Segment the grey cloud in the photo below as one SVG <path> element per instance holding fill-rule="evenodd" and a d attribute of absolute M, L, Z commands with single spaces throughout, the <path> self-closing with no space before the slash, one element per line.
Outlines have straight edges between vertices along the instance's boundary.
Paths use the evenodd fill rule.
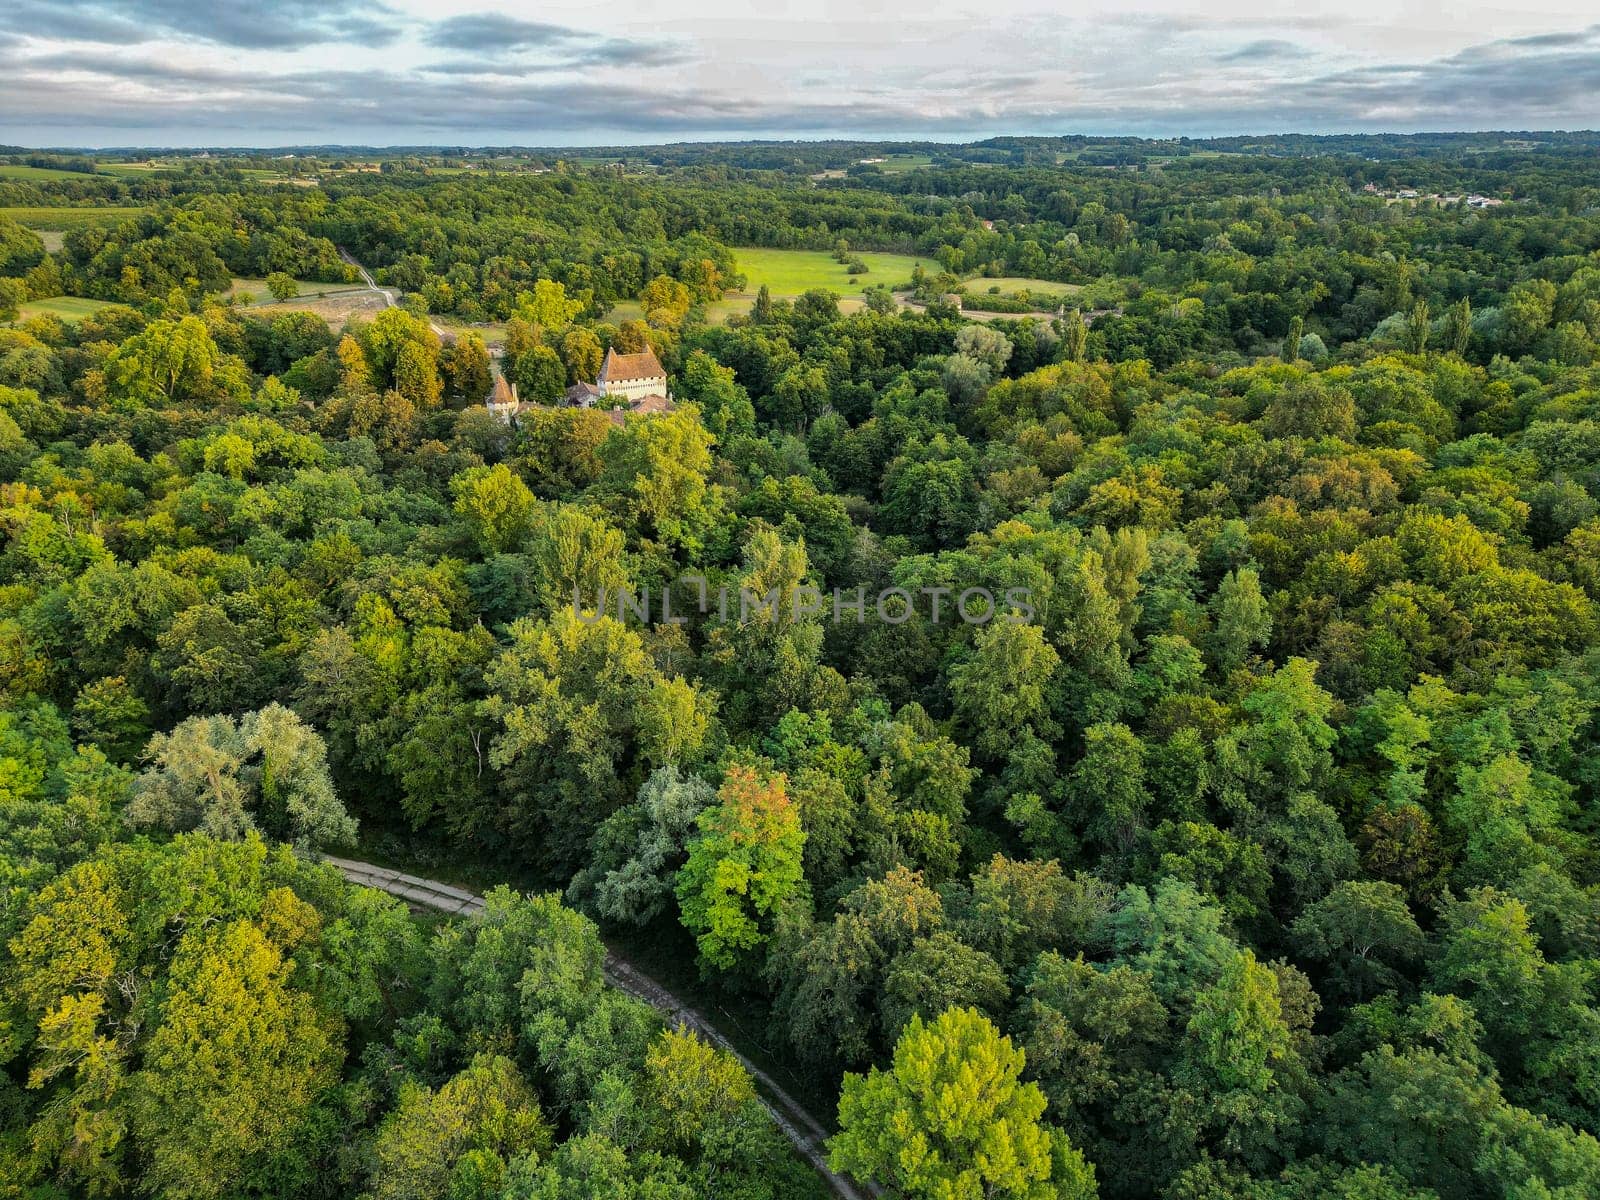
<path fill-rule="evenodd" d="M 531 48 L 561 48 L 581 40 L 583 36 L 577 30 L 548 23 L 527 21 L 497 13 L 477 13 L 450 18 L 433 26 L 424 38 L 427 43 L 439 48 L 468 51 L 520 50 Z"/>
<path fill-rule="evenodd" d="M 12 0 L 1 20 L 14 32 L 52 38 L 132 45 L 159 37 L 190 38 L 244 49 L 283 50 L 333 42 L 382 47 L 400 36 L 395 11 L 373 0 L 276 0 L 272 3 L 256 3 L 251 0 L 84 0 L 70 5 L 53 0 Z"/>
<path fill-rule="evenodd" d="M 1311 56 L 1311 51 L 1295 43 L 1280 39 L 1263 39 L 1248 43 L 1218 56 L 1216 62 L 1223 63 L 1252 62 L 1276 59 L 1298 59 Z"/>
<path fill-rule="evenodd" d="M 1455 55 L 1425 63 L 1350 70 L 1314 79 L 1299 89 L 1301 98 L 1328 108 L 1373 116 L 1395 112 L 1474 118 L 1477 125 L 1507 126 L 1507 116 L 1524 125 L 1533 120 L 1588 124 L 1600 103 L 1600 46 L 1581 42 L 1570 48 L 1531 48 L 1504 41 L 1468 48 Z"/>
<path fill-rule="evenodd" d="M 1593 26 L 1585 30 L 1534 35 L 1508 39 L 1496 44 L 1520 47 L 1545 48 L 1558 48 L 1585 44 L 1595 39 L 1596 35 L 1600 33 L 1600 26 Z"/>
<path fill-rule="evenodd" d="M 682 62 L 689 56 L 681 46 L 668 41 L 606 36 L 544 22 L 527 21 L 497 13 L 476 13 L 450 18 L 431 27 L 423 40 L 435 48 L 491 55 L 505 53 L 542 55 L 550 66 L 564 65 L 578 67 L 599 65 L 656 66 Z M 463 63 L 444 62 L 427 69 L 459 73 Z"/>
<path fill-rule="evenodd" d="M 268 144 L 345 142 L 542 145 L 727 136 L 981 136 L 992 133 L 1177 133 L 1570 127 L 1591 123 L 1600 101 L 1600 46 L 1587 41 L 1528 45 L 1502 39 L 1430 61 L 1387 63 L 1340 71 L 1305 71 L 1288 80 L 1209 70 L 1203 61 L 1169 80 L 1099 81 L 1089 90 L 1067 73 L 1042 69 L 899 78 L 873 72 L 849 85 L 797 87 L 802 71 L 757 91 L 700 76 L 665 74 L 644 85 L 625 76 L 553 76 L 548 43 L 527 49 L 532 61 L 473 60 L 464 53 L 419 71 L 310 70 L 282 73 L 152 58 L 86 46 L 42 57 L 0 47 L 8 85 L 0 94 L 0 141 L 33 143 Z"/>

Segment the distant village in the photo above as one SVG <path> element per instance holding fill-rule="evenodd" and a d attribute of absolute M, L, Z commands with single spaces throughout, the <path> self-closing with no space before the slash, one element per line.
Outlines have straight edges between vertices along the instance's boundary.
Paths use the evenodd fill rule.
<path fill-rule="evenodd" d="M 1505 199 L 1477 194 L 1457 194 L 1423 193 L 1416 189 L 1408 188 L 1385 190 L 1372 183 L 1367 183 L 1363 189 L 1363 193 L 1380 196 L 1391 202 L 1405 202 L 1430 203 L 1442 206 L 1453 206 L 1464 203 L 1470 209 L 1486 209 L 1500 206 L 1506 203 Z"/>

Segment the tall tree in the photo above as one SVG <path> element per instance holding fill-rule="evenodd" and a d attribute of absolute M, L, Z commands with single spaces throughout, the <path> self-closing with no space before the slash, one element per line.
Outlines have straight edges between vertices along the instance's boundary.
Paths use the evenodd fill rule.
<path fill-rule="evenodd" d="M 840 1131 L 830 1142 L 830 1167 L 880 1182 L 909 1200 L 961 1197 L 1024 1198 L 1028 1200 L 1087 1200 L 1097 1195 L 1093 1169 L 1067 1141 L 1064 1134 L 1041 1123 L 1047 1100 L 1036 1084 L 1020 1082 L 1025 1055 L 976 1010 L 952 1008 L 928 1023 L 914 1015 L 897 1043 L 891 1068 L 846 1076 L 839 1104 Z"/>
<path fill-rule="evenodd" d="M 708 964 L 727 970 L 748 961 L 748 953 L 765 942 L 784 907 L 804 899 L 802 860 L 805 837 L 798 814 L 786 793 L 783 775 L 763 779 L 747 766 L 732 766 L 718 793 L 718 804 L 703 811 L 697 820 L 700 834 L 691 845 L 676 885 L 684 925 L 695 935 L 701 956 Z"/>

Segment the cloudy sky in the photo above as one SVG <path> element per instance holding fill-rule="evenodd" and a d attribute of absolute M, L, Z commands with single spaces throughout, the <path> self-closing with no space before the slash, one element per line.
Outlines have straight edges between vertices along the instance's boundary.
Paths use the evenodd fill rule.
<path fill-rule="evenodd" d="M 761 137 L 903 137 L 961 139 L 1003 133 L 1213 134 L 1306 131 L 1600 128 L 1600 29 L 1593 0 L 1554 0 L 1517 7 L 1376 0 L 1345 0 L 1334 15 L 1263 16 L 1235 0 L 1145 0 L 1048 6 L 1040 0 L 924 1 L 915 7 L 874 0 L 709 0 L 670 6 L 658 0 L 487 4 L 465 0 L 4 0 L 0 5 L 0 142 L 37 146 L 372 144 L 560 145 Z"/>

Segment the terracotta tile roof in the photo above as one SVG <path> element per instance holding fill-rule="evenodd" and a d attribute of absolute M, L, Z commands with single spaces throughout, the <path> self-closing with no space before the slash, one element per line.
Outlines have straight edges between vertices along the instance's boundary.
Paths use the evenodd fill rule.
<path fill-rule="evenodd" d="M 607 410 L 607 415 L 611 422 L 619 426 L 624 425 L 628 415 L 640 415 L 645 416 L 662 414 L 675 411 L 676 405 L 671 399 L 660 395 L 653 394 L 642 397 L 631 405 Z"/>
<path fill-rule="evenodd" d="M 647 346 L 644 351 L 634 354 L 619 354 L 613 349 L 607 351 L 598 378 L 600 383 L 619 381 L 665 377 L 665 372 L 653 349 Z"/>
<path fill-rule="evenodd" d="M 502 374 L 495 378 L 487 403 L 494 406 L 514 404 L 518 402 L 514 384 L 509 383 Z"/>

